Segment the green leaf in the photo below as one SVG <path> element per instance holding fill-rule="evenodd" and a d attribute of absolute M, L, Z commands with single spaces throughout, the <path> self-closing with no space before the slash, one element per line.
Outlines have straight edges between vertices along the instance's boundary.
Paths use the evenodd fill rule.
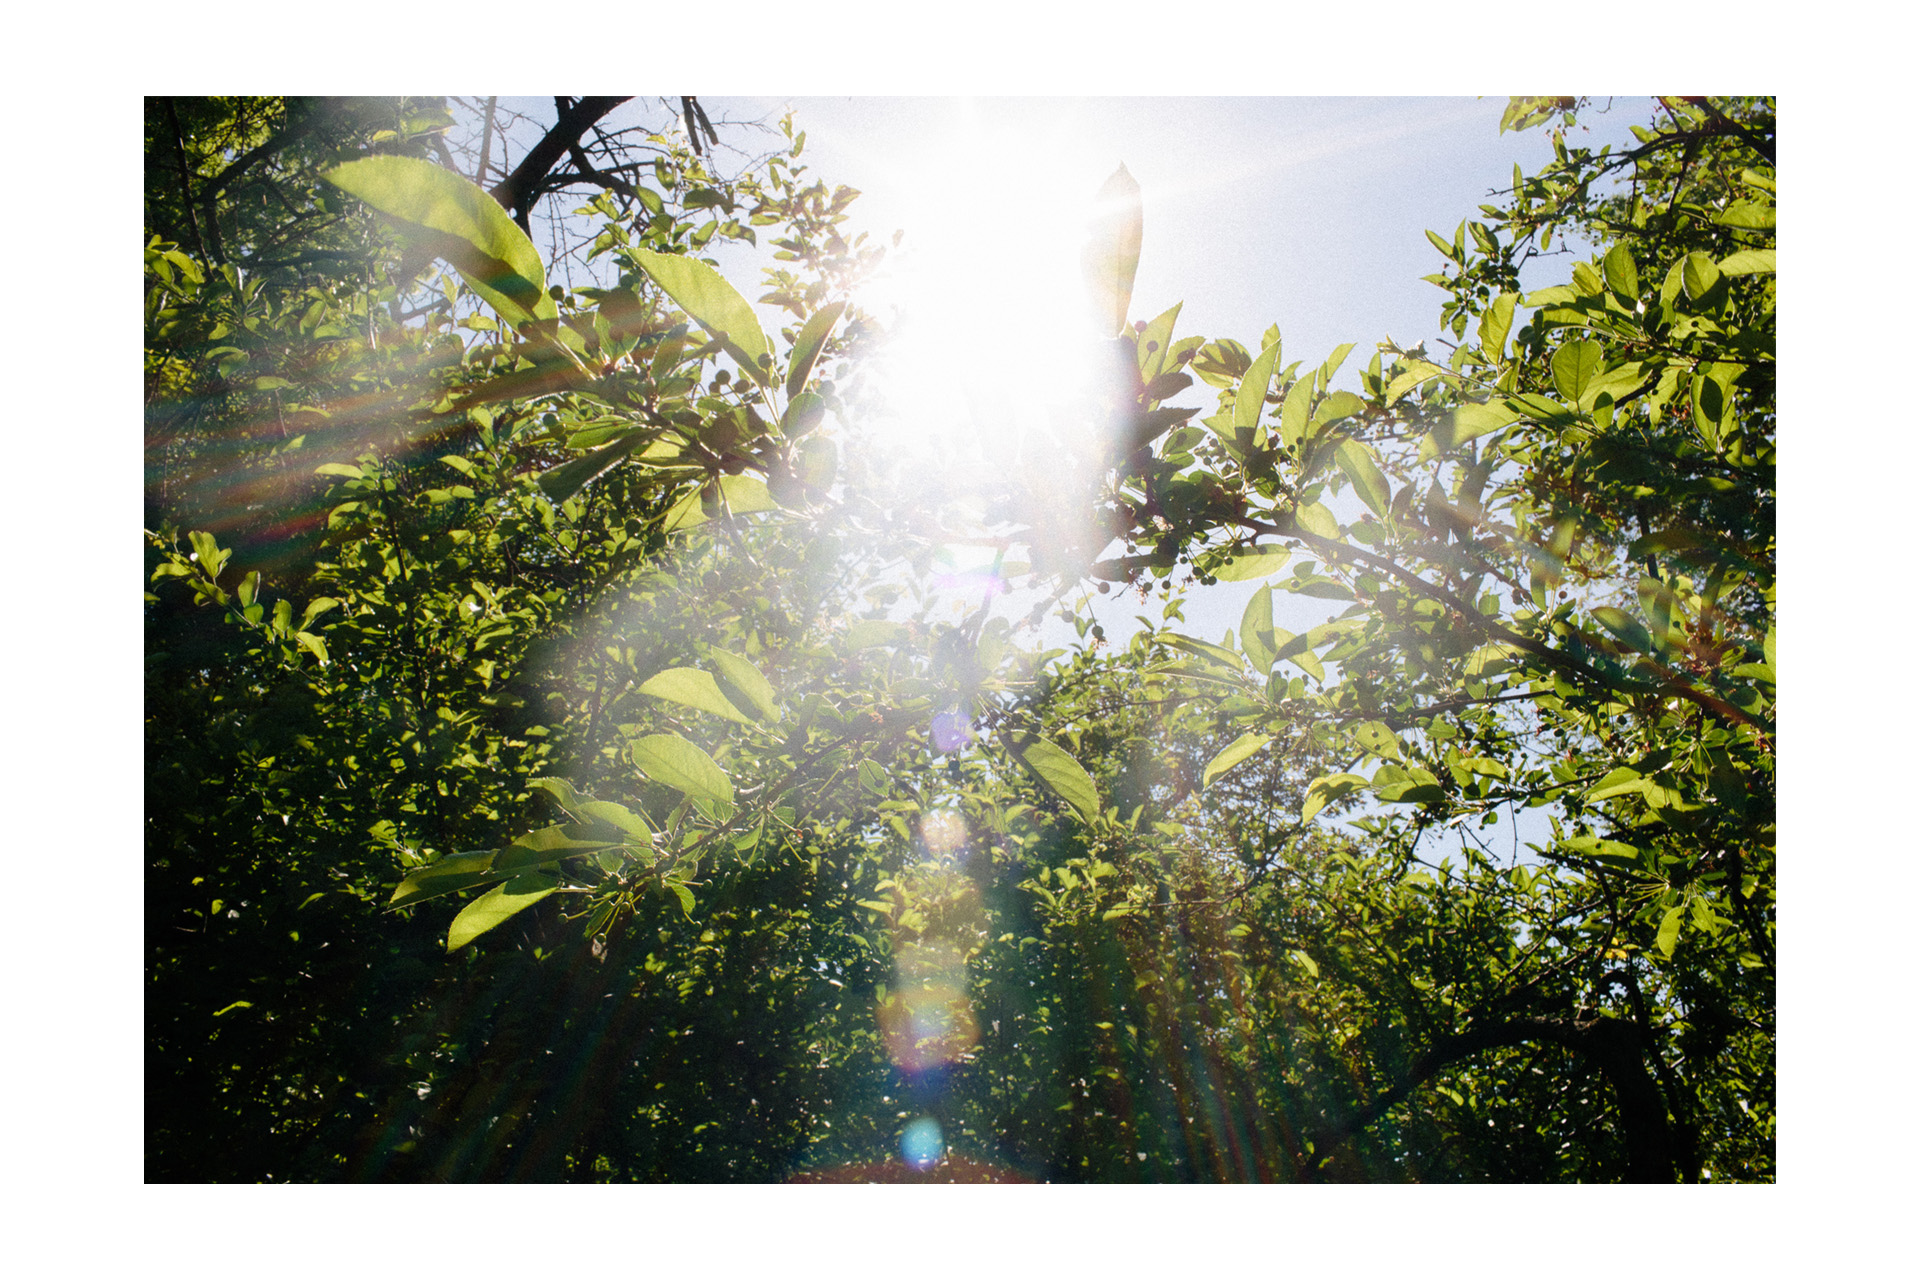
<path fill-rule="evenodd" d="M 1503 361 L 1507 338 L 1510 331 L 1517 299 L 1512 293 L 1500 292 L 1490 303 L 1481 318 L 1478 331 L 1482 351 L 1490 359 L 1497 363 Z"/>
<path fill-rule="evenodd" d="M 616 802 L 595 800 L 580 800 L 575 813 L 584 820 L 582 826 L 589 822 L 604 824 L 620 832 L 622 837 L 621 843 L 633 847 L 650 846 L 653 835 L 652 828 L 644 818 Z"/>
<path fill-rule="evenodd" d="M 1125 326 L 1140 255 L 1143 230 L 1142 206 L 1139 186 L 1123 164 L 1103 184 L 1096 196 L 1096 211 L 1089 228 L 1089 238 L 1081 261 L 1094 313 L 1102 336 L 1118 335 Z"/>
<path fill-rule="evenodd" d="M 1273 618 L 1271 586 L 1262 586 L 1251 597 L 1243 614 L 1240 629 L 1240 643 L 1242 649 L 1257 671 L 1263 674 L 1269 672 L 1277 656 L 1277 646 Z"/>
<path fill-rule="evenodd" d="M 1302 822 L 1309 821 L 1328 804 L 1344 798 L 1367 786 L 1369 779 L 1349 772 L 1317 777 L 1308 787 L 1302 810 Z"/>
<path fill-rule="evenodd" d="M 565 502 L 581 489 L 620 462 L 647 439 L 646 433 L 633 432 L 596 451 L 548 470 L 539 477 L 538 486 L 555 505 Z"/>
<path fill-rule="evenodd" d="M 742 475 L 727 475 L 720 478 L 718 486 L 727 511 L 732 514 L 742 514 L 780 509 L 765 482 L 757 477 Z"/>
<path fill-rule="evenodd" d="M 1626 244 L 1620 243 L 1609 250 L 1603 261 L 1603 270 L 1608 286 L 1622 303 L 1630 307 L 1638 299 L 1639 287 L 1637 268 L 1630 250 Z"/>
<path fill-rule="evenodd" d="M 1631 794 L 1645 795 L 1649 785 L 1636 770 L 1625 766 L 1620 766 L 1613 769 L 1596 783 L 1587 793 L 1586 800 L 1595 802 L 1622 795 Z"/>
<path fill-rule="evenodd" d="M 1423 804 L 1444 802 L 1447 796 L 1435 776 L 1424 768 L 1409 766 L 1404 769 L 1394 765 L 1382 765 L 1373 780 L 1373 789 L 1378 799 L 1384 803 Z"/>
<path fill-rule="evenodd" d="M 639 689 L 642 694 L 690 707 L 740 723 L 753 723 L 749 718 L 741 713 L 721 689 L 712 674 L 698 669 L 681 667 L 661 671 L 642 684 Z"/>
<path fill-rule="evenodd" d="M 790 438 L 797 438 L 813 430 L 824 418 L 827 406 L 823 397 L 812 391 L 802 391 L 793 395 L 782 417 L 782 432 Z"/>
<path fill-rule="evenodd" d="M 794 474 L 805 484 L 823 492 L 830 488 L 838 473 L 838 450 L 833 440 L 823 437 L 815 437 L 801 442 L 796 451 L 793 461 Z"/>
<path fill-rule="evenodd" d="M 1690 298 L 1699 300 L 1717 284 L 1720 276 L 1720 269 L 1708 255 L 1694 250 L 1682 261 L 1682 277 L 1685 290 Z"/>
<path fill-rule="evenodd" d="M 1092 779 L 1071 754 L 1044 738 L 1036 738 L 1017 748 L 1018 756 L 1046 787 L 1072 807 L 1084 822 L 1091 824 L 1098 818 L 1100 811 L 1098 792 Z"/>
<path fill-rule="evenodd" d="M 321 177 L 399 223 L 437 256 L 452 264 L 471 288 L 514 326 L 558 318 L 557 308 L 546 292 L 544 267 L 530 239 L 487 192 L 457 174 L 426 161 L 398 156 L 375 156 L 349 162 L 324 172 Z"/>
<path fill-rule="evenodd" d="M 599 837 L 575 824 L 562 824 L 539 829 L 523 834 L 494 856 L 493 867 L 495 871 L 515 869 L 599 849 L 618 842 Z"/>
<path fill-rule="evenodd" d="M 1728 275 L 1739 275 L 1775 272 L 1775 250 L 1768 249 L 1738 251 L 1720 260 L 1717 267 L 1721 273 Z"/>
<path fill-rule="evenodd" d="M 1367 721 L 1353 725 L 1349 731 L 1354 741 L 1365 750 L 1380 757 L 1398 760 L 1403 758 L 1401 745 L 1390 727 L 1379 721 Z"/>
<path fill-rule="evenodd" d="M 1489 757 L 1463 757 L 1457 761 L 1458 767 L 1468 773 L 1500 779 L 1505 779 L 1510 775 L 1506 765 Z"/>
<path fill-rule="evenodd" d="M 1525 652 L 1519 648 L 1507 642 L 1497 642 L 1477 647 L 1468 657 L 1464 672 L 1471 677 L 1500 674 L 1512 669 Z"/>
<path fill-rule="evenodd" d="M 857 768 L 858 777 L 862 786 L 871 793 L 883 799 L 891 795 L 891 778 L 887 770 L 875 761 L 869 759 L 860 761 Z"/>
<path fill-rule="evenodd" d="M 834 326 L 844 312 L 847 304 L 844 300 L 827 306 L 809 318 L 796 337 L 786 382 L 786 392 L 790 399 L 799 396 L 811 379 L 813 370 Z"/>
<path fill-rule="evenodd" d="M 715 269 L 691 257 L 635 249 L 633 258 L 676 304 L 722 344 L 728 355 L 758 384 L 766 388 L 772 381 L 772 359 L 770 347 L 749 303 Z"/>
<path fill-rule="evenodd" d="M 1365 409 L 1365 401 L 1353 392 L 1341 390 L 1329 393 L 1315 409 L 1311 419 L 1312 424 L 1318 426 L 1327 424 L 1360 412 Z"/>
<path fill-rule="evenodd" d="M 1448 371 L 1442 367 L 1426 361 L 1412 361 L 1405 370 L 1395 377 L 1385 390 L 1384 403 L 1390 406 L 1423 382 L 1446 375 Z"/>
<path fill-rule="evenodd" d="M 1335 452 L 1336 464 L 1352 483 L 1356 492 L 1372 511 L 1383 518 L 1388 515 L 1391 499 L 1391 493 L 1388 483 L 1376 464 L 1370 450 L 1357 441 L 1349 439 L 1341 442 Z"/>
<path fill-rule="evenodd" d="M 845 634 L 846 649 L 855 650 L 896 642 L 905 635 L 905 630 L 900 624 L 882 619 L 865 619 L 850 623 Z"/>
<path fill-rule="evenodd" d="M 1282 344 L 1276 340 L 1255 359 L 1236 391 L 1233 409 L 1233 425 L 1238 430 L 1251 430 L 1258 425 L 1273 375 L 1279 364 Z"/>
<path fill-rule="evenodd" d="M 1243 665 L 1241 655 L 1228 648 L 1175 632 L 1165 632 L 1160 635 L 1161 642 L 1218 664 L 1224 668 L 1235 673 L 1241 672 Z"/>
<path fill-rule="evenodd" d="M 1233 559 L 1210 570 L 1212 576 L 1222 581 L 1246 581 L 1267 577 L 1284 567 L 1290 559 L 1290 550 L 1284 546 L 1268 545 L 1241 549 L 1235 552 Z"/>
<path fill-rule="evenodd" d="M 721 680 L 741 699 L 762 719 L 768 722 L 776 721 L 781 717 L 774 700 L 774 689 L 757 667 L 746 659 L 721 650 L 713 649 L 708 652 L 709 659 L 718 667 Z"/>
<path fill-rule="evenodd" d="M 447 952 L 453 952 L 554 892 L 558 886 L 557 877 L 535 872 L 527 872 L 491 890 L 467 905 L 452 921 L 447 936 Z"/>
<path fill-rule="evenodd" d="M 1652 653 L 1653 643 L 1650 635 L 1643 625 L 1621 609 L 1610 606 L 1600 606 L 1592 610 L 1594 619 L 1632 649 L 1645 653 Z"/>
<path fill-rule="evenodd" d="M 1312 378 L 1304 378 L 1294 384 L 1283 401 L 1281 415 L 1281 434 L 1283 442 L 1290 447 L 1297 448 L 1304 436 L 1308 425 L 1312 396 Z"/>
<path fill-rule="evenodd" d="M 733 790 L 726 774 L 705 751 L 675 734 L 647 735 L 634 741 L 629 749 L 630 758 L 648 777 L 692 797 L 732 804 Z"/>
<path fill-rule="evenodd" d="M 1686 912 L 1685 904 L 1675 906 L 1666 912 L 1658 929 L 1655 940 L 1655 947 L 1665 956 L 1670 957 L 1676 945 L 1682 921 Z"/>
<path fill-rule="evenodd" d="M 1324 389 L 1342 365 L 1356 344 L 1349 342 L 1336 347 L 1321 367 L 1318 378 L 1319 385 Z"/>
<path fill-rule="evenodd" d="M 1604 351 L 1599 343 L 1590 339 L 1580 339 L 1563 344 L 1553 357 L 1551 367 L 1556 389 L 1565 400 L 1577 402 L 1582 393 L 1599 372 L 1604 360 Z"/>
<path fill-rule="evenodd" d="M 695 527 L 707 521 L 700 489 L 696 488 L 688 493 L 673 505 L 662 518 L 662 531 L 669 533 L 678 532 Z"/>
<path fill-rule="evenodd" d="M 1261 750 L 1273 740 L 1272 735 L 1261 735 L 1248 733 L 1242 736 L 1214 756 L 1205 767 L 1203 772 L 1202 791 L 1215 777 L 1224 773 Z"/>
<path fill-rule="evenodd" d="M 495 870 L 493 864 L 499 852 L 494 849 L 451 854 L 426 867 L 417 869 L 402 879 L 389 901 L 389 906 L 402 906 L 450 892 L 479 886 L 508 874 L 507 870 Z"/>
<path fill-rule="evenodd" d="M 1739 199 L 1714 218 L 1715 224 L 1730 227 L 1755 230 L 1774 230 L 1776 225 L 1776 206 L 1759 204 Z"/>
<path fill-rule="evenodd" d="M 1169 367 L 1168 358 L 1173 343 L 1172 336 L 1173 327 L 1182 304 L 1178 303 L 1148 323 L 1137 344 L 1136 355 L 1143 382 L 1150 383 Z"/>
<path fill-rule="evenodd" d="M 1521 412 L 1503 400 L 1489 403 L 1472 403 L 1461 405 L 1455 412 L 1445 439 L 1440 439 L 1441 429 L 1436 429 L 1434 436 L 1437 447 L 1443 451 L 1454 448 L 1471 440 L 1501 429 L 1520 419 Z"/>
<path fill-rule="evenodd" d="M 1340 536 L 1340 526 L 1330 510 L 1321 504 L 1316 502 L 1300 506 L 1295 513 L 1297 524 L 1306 531 L 1331 540 L 1337 540 Z"/>

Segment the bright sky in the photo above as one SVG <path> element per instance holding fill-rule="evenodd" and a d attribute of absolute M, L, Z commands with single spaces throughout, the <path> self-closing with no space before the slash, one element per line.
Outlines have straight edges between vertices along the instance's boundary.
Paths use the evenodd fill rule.
<path fill-rule="evenodd" d="M 985 335 L 987 350 L 1018 350 L 1074 335 L 1081 295 L 1078 255 L 1095 191 L 1123 161 L 1142 188 L 1145 234 L 1130 319 L 1147 319 L 1181 302 L 1177 333 L 1235 338 L 1255 351 L 1269 324 L 1281 327 L 1286 362 L 1318 363 L 1343 342 L 1357 343 L 1343 373 L 1350 379 L 1388 335 L 1404 345 L 1435 336 L 1441 291 L 1419 278 L 1440 268 L 1425 228 L 1447 236 L 1520 167 L 1530 173 L 1552 155 L 1545 134 L 1500 134 L 1505 98 L 831 98 L 703 98 L 714 120 L 776 120 L 790 106 L 807 137 L 806 160 L 819 180 L 858 188 L 851 226 L 883 240 L 904 229 L 902 272 L 867 299 L 872 309 L 897 301 L 930 328 L 928 386 L 951 383 L 959 352 Z M 1214 640 L 1237 622 L 1256 583 L 1217 586 L 1189 597 L 1188 629 Z M 1622 99 L 1586 118 L 1591 142 L 1622 142 L 1651 109 L 1647 99 Z M 1043 396 L 1054 371 L 1030 360 L 992 363 L 996 389 L 1021 402 Z M 1277 609 L 1278 624 L 1296 632 L 1327 619 L 1327 602 L 1286 597 Z M 1130 632 L 1139 604 L 1118 594 L 1091 601 L 1111 636 Z M 1042 637 L 1047 645 L 1068 643 L 1072 630 L 1056 623 Z M 1178 400 L 1211 406 L 1212 390 L 1200 384 Z"/>

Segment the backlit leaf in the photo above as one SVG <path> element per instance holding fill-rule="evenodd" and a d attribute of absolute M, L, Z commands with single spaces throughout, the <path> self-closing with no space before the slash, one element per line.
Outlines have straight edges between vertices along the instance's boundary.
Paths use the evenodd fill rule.
<path fill-rule="evenodd" d="M 1353 725 L 1349 731 L 1355 742 L 1365 750 L 1383 758 L 1402 759 L 1402 750 L 1399 741 L 1389 726 L 1380 721 L 1368 721 Z"/>
<path fill-rule="evenodd" d="M 1240 629 L 1240 643 L 1242 649 L 1257 671 L 1263 674 L 1269 671 L 1277 657 L 1272 605 L 1272 586 L 1262 586 L 1253 594 L 1243 614 Z"/>
<path fill-rule="evenodd" d="M 1662 955 L 1670 957 L 1677 943 L 1680 929 L 1686 910 L 1684 905 L 1672 907 L 1666 912 L 1658 929 L 1655 939 L 1655 945 Z"/>
<path fill-rule="evenodd" d="M 1271 735 L 1250 734 L 1244 735 L 1214 756 L 1204 768 L 1202 786 L 1203 790 L 1212 780 L 1258 752 L 1273 740 Z"/>
<path fill-rule="evenodd" d="M 1141 250 L 1143 227 L 1142 205 L 1139 186 L 1123 164 L 1105 181 L 1096 196 L 1096 211 L 1089 228 L 1089 239 L 1083 255 L 1083 268 L 1096 321 L 1103 337 L 1119 333 L 1125 326 Z"/>
<path fill-rule="evenodd" d="M 748 717 L 740 712 L 721 689 L 712 674 L 698 669 L 681 667 L 661 671 L 642 684 L 639 691 L 643 694 L 689 707 L 741 723 L 753 723 Z"/>
<path fill-rule="evenodd" d="M 1242 549 L 1234 553 L 1234 558 L 1210 571 L 1214 577 L 1222 581 L 1245 581 L 1266 577 L 1276 572 L 1288 563 L 1291 554 L 1288 548 L 1276 544 Z"/>
<path fill-rule="evenodd" d="M 1384 402 L 1390 406 L 1423 382 L 1446 375 L 1447 369 L 1427 361 L 1412 361 L 1408 367 L 1395 377 L 1385 390 Z"/>
<path fill-rule="evenodd" d="M 1631 648 L 1643 653 L 1651 653 L 1653 646 L 1651 636 L 1643 625 L 1621 609 L 1609 606 L 1601 606 L 1593 609 L 1593 617 L 1610 632 Z"/>
<path fill-rule="evenodd" d="M 1482 351 L 1490 359 L 1497 362 L 1504 360 L 1505 345 L 1512 325 L 1516 299 L 1512 293 L 1501 292 L 1489 304 L 1480 321 L 1478 332 Z"/>
<path fill-rule="evenodd" d="M 1312 379 L 1304 378 L 1294 384 L 1283 401 L 1281 416 L 1281 438 L 1288 446 L 1297 448 L 1305 433 L 1308 425 L 1312 395 Z"/>
<path fill-rule="evenodd" d="M 840 301 L 827 306 L 810 317 L 797 335 L 791 356 L 786 388 L 789 398 L 798 396 L 807 386 L 812 377 L 814 367 L 835 325 L 846 308 L 846 301 Z"/>
<path fill-rule="evenodd" d="M 1775 250 L 1768 249 L 1738 251 L 1720 260 L 1717 267 L 1721 273 L 1728 275 L 1740 275 L 1762 273 L 1771 273 L 1775 271 Z"/>
<path fill-rule="evenodd" d="M 676 304 L 722 344 L 728 355 L 761 386 L 771 386 L 771 351 L 749 303 L 715 269 L 691 257 L 637 249 L 632 251 L 635 260 Z"/>
<path fill-rule="evenodd" d="M 516 327 L 534 320 L 557 318 L 557 308 L 546 292 L 543 264 L 531 241 L 502 206 L 484 190 L 456 173 L 427 161 L 397 156 L 375 156 L 349 162 L 322 173 L 325 179 L 402 225 L 413 237 L 457 269 L 470 287 Z"/>
<path fill-rule="evenodd" d="M 1598 801 L 1626 794 L 1646 794 L 1649 785 L 1636 770 L 1626 766 L 1620 766 L 1613 769 L 1589 790 L 1586 797 L 1590 801 Z"/>
<path fill-rule="evenodd" d="M 779 719 L 779 712 L 774 700 L 774 689 L 757 667 L 745 658 L 717 649 L 709 651 L 708 657 L 718 669 L 721 680 L 743 699 L 764 720 L 771 722 Z"/>
<path fill-rule="evenodd" d="M 1046 787 L 1068 803 L 1085 822 L 1092 823 L 1098 818 L 1100 809 L 1097 789 L 1092 779 L 1072 755 L 1046 739 L 1034 738 L 1018 748 L 1018 756 Z"/>
<path fill-rule="evenodd" d="M 1309 821 L 1328 804 L 1342 799 L 1367 786 L 1369 779 L 1352 773 L 1340 773 L 1316 778 L 1308 787 L 1302 809 L 1302 822 Z"/>
<path fill-rule="evenodd" d="M 1365 407 L 1365 403 L 1357 394 L 1347 391 L 1332 391 L 1316 407 L 1311 418 L 1312 425 L 1321 426 L 1361 412 Z"/>
<path fill-rule="evenodd" d="M 1349 439 L 1341 442 L 1335 453 L 1336 464 L 1352 483 L 1357 494 L 1376 515 L 1387 517 L 1391 500 L 1391 493 L 1388 483 L 1376 464 L 1370 451 L 1357 441 Z"/>
<path fill-rule="evenodd" d="M 1693 251 L 1682 262 L 1682 278 L 1685 289 L 1689 297 L 1698 300 L 1713 288 L 1720 278 L 1720 270 L 1711 257 L 1702 252 Z"/>
<path fill-rule="evenodd" d="M 705 751 L 677 735 L 660 734 L 645 736 L 634 741 L 629 749 L 631 760 L 649 777 L 691 797 L 732 804 L 733 790 L 727 775 Z"/>
<path fill-rule="evenodd" d="M 1630 306 L 1638 297 L 1639 285 L 1636 265 L 1629 247 L 1622 242 L 1610 249 L 1603 260 L 1603 271 L 1608 286 L 1623 303 Z"/>
<path fill-rule="evenodd" d="M 1579 339 L 1564 344 L 1552 357 L 1551 366 L 1556 390 L 1565 400 L 1577 402 L 1585 389 L 1598 373 L 1604 360 L 1604 350 L 1598 342 L 1588 339 Z"/>
<path fill-rule="evenodd" d="M 1310 533 L 1332 540 L 1337 540 L 1340 536 L 1340 526 L 1330 510 L 1318 502 L 1302 505 L 1296 511 L 1296 521 L 1300 527 Z"/>
<path fill-rule="evenodd" d="M 1522 416 L 1519 411 L 1502 400 L 1489 403 L 1473 403 L 1461 405 L 1455 412 L 1448 427 L 1437 428 L 1433 434 L 1436 446 L 1442 452 L 1510 425 Z"/>
<path fill-rule="evenodd" d="M 1150 383 L 1164 371 L 1170 368 L 1168 357 L 1173 344 L 1172 335 L 1173 327 L 1182 304 L 1176 304 L 1148 323 L 1137 344 L 1136 357 L 1143 382 Z"/>
<path fill-rule="evenodd" d="M 1233 410 L 1233 422 L 1236 429 L 1252 429 L 1258 425 L 1265 399 L 1281 357 L 1281 343 L 1276 340 L 1256 357 L 1236 392 Z"/>
<path fill-rule="evenodd" d="M 447 936 L 447 951 L 453 952 L 554 892 L 558 885 L 557 877 L 536 872 L 527 872 L 491 890 L 467 905 L 452 921 Z"/>
<path fill-rule="evenodd" d="M 1718 225 L 1753 230 L 1773 230 L 1776 225 L 1776 208 L 1771 205 L 1762 205 L 1739 199 L 1712 220 Z"/>

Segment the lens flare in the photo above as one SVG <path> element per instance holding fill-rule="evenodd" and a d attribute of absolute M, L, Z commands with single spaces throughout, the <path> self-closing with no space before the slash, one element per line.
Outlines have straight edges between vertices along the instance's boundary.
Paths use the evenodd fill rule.
<path fill-rule="evenodd" d="M 916 1077 L 960 1059 L 979 1043 L 979 1029 L 967 992 L 966 964 L 958 949 L 940 941 L 905 943 L 896 954 L 897 984 L 882 998 L 876 1015 L 891 1059 L 903 1071 Z"/>
<path fill-rule="evenodd" d="M 932 586 L 946 595 L 975 606 L 1007 591 L 1007 585 L 1001 571 L 1002 552 L 996 548 L 947 543 L 934 555 Z"/>
<path fill-rule="evenodd" d="M 949 809 L 943 809 L 927 814 L 921 821 L 921 835 L 929 853 L 937 857 L 944 858 L 964 850 L 967 837 L 965 821 L 959 813 Z"/>
<path fill-rule="evenodd" d="M 962 712 L 954 710 L 938 713 L 932 718 L 931 733 L 936 751 L 946 754 L 965 749 L 976 740 L 969 717 Z"/>
<path fill-rule="evenodd" d="M 901 1137 L 901 1151 L 903 1159 L 913 1168 L 921 1170 L 927 1169 L 938 1160 L 944 1149 L 942 1133 L 938 1122 L 932 1118 L 923 1116 L 915 1120 L 907 1126 Z"/>

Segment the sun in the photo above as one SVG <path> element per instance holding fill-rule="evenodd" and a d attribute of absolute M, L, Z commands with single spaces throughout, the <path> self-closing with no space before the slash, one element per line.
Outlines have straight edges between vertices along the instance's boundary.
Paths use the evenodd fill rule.
<path fill-rule="evenodd" d="M 996 608 L 1025 611 L 1025 571 L 1090 559 L 1111 539 L 1096 523 L 1107 415 L 1097 409 L 1100 378 L 1111 380 L 1112 336 L 1103 327 L 1082 264 L 1103 178 L 1121 163 L 1074 135 L 1072 114 L 1044 113 L 1041 120 L 996 106 L 956 100 L 950 107 L 943 130 L 888 166 L 891 216 L 904 234 L 884 273 L 863 292 L 862 305 L 887 328 L 888 341 L 864 374 L 863 409 L 841 442 L 864 453 L 868 474 L 891 492 L 898 506 L 933 515 L 947 540 L 929 586 L 968 609 L 1012 591 Z"/>
<path fill-rule="evenodd" d="M 1082 182 L 1083 167 L 1059 164 L 1060 153 L 1074 145 L 1057 127 L 1038 135 L 992 120 L 974 102 L 954 102 L 946 137 L 926 140 L 893 171 L 903 194 L 903 240 L 884 276 L 867 292 L 865 306 L 892 326 L 893 339 L 872 373 L 884 408 L 868 426 L 871 447 L 909 458 L 928 451 L 955 464 L 1007 467 L 1052 465 L 1056 423 L 1084 396 L 1097 335 L 1079 262 L 1095 193 Z"/>

